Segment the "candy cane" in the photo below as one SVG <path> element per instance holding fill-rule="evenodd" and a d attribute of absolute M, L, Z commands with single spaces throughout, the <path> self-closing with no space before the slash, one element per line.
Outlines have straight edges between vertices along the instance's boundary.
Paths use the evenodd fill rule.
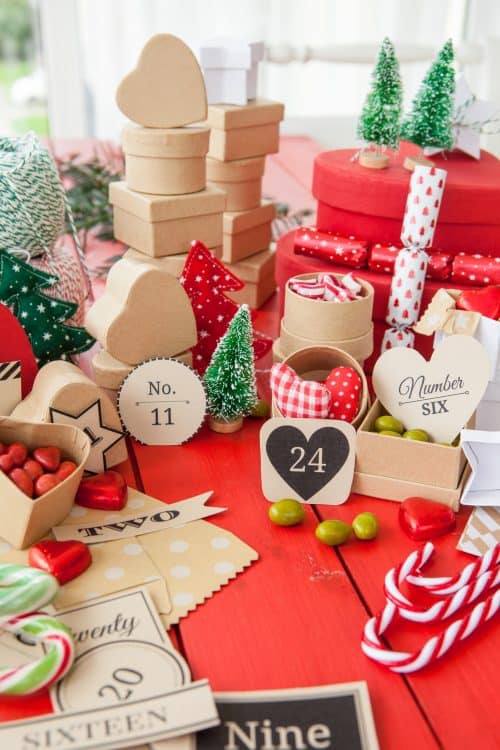
<path fill-rule="evenodd" d="M 486 552 L 484 556 L 469 564 L 458 575 L 451 577 L 428 577 L 408 575 L 407 581 L 413 585 L 423 587 L 430 593 L 438 595 L 453 593 L 480 576 L 487 571 L 495 570 L 500 563 L 500 544 L 497 544 Z"/>
<path fill-rule="evenodd" d="M 56 619 L 40 612 L 10 617 L 1 623 L 1 628 L 17 636 L 21 635 L 31 643 L 42 643 L 46 648 L 46 653 L 38 659 L 26 664 L 11 668 L 0 668 L 0 695 L 28 695 L 46 688 L 58 681 L 67 673 L 73 663 L 75 652 L 74 641 L 68 628 Z"/>
<path fill-rule="evenodd" d="M 441 657 L 456 643 L 465 639 L 484 623 L 495 615 L 500 606 L 500 591 L 496 591 L 483 601 L 476 605 L 467 616 L 454 621 L 439 635 L 428 640 L 420 650 L 414 653 L 392 651 L 384 647 L 380 639 L 397 616 L 418 622 L 440 622 L 472 602 L 491 588 L 499 585 L 500 571 L 494 566 L 498 556 L 491 555 L 481 564 L 468 565 L 458 576 L 438 579 L 429 579 L 435 587 L 438 580 L 441 587 L 440 596 L 446 590 L 444 599 L 427 609 L 415 605 L 400 592 L 402 582 L 425 579 L 415 574 L 431 558 L 435 547 L 429 542 L 420 549 L 412 552 L 400 566 L 389 571 L 385 578 L 384 588 L 388 602 L 381 613 L 369 620 L 364 629 L 361 648 L 368 657 L 396 672 L 407 673 L 417 671 Z M 466 581 L 461 587 L 457 588 L 458 581 Z"/>
<path fill-rule="evenodd" d="M 0 668 L 0 695 L 27 695 L 48 687 L 62 678 L 72 665 L 74 658 L 74 642 L 69 630 L 58 620 L 36 610 L 52 601 L 59 590 L 59 584 L 56 578 L 44 571 L 26 566 L 10 564 L 0 564 L 0 628 L 33 643 L 42 643 L 46 648 L 46 653 L 38 659 L 18 667 Z"/>
<path fill-rule="evenodd" d="M 35 611 L 53 600 L 59 589 L 59 584 L 56 578 L 44 571 L 30 567 L 6 563 L 0 565 L 0 617 L 4 615 L 19 614 Z"/>
<path fill-rule="evenodd" d="M 400 673 L 409 673 L 414 672 L 432 663 L 449 651 L 456 643 L 464 640 L 495 615 L 500 607 L 500 590 L 498 590 L 485 600 L 476 605 L 466 617 L 455 620 L 439 635 L 428 640 L 421 649 L 413 653 L 405 652 L 395 652 L 385 648 L 379 637 L 385 632 L 398 612 L 398 608 L 391 602 L 387 604 L 382 613 L 371 619 L 365 626 L 361 647 L 364 653 L 373 660 L 388 667 L 392 671 Z"/>

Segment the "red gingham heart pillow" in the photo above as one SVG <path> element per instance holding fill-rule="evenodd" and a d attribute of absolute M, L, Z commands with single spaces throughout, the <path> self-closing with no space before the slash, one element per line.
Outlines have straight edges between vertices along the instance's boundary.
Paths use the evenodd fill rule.
<path fill-rule="evenodd" d="M 284 416 L 294 418 L 327 418 L 329 414 L 331 395 L 326 387 L 322 384 L 317 382 L 304 380 L 299 376 L 285 363 L 273 364 L 270 377 L 271 390 L 277 406 Z"/>

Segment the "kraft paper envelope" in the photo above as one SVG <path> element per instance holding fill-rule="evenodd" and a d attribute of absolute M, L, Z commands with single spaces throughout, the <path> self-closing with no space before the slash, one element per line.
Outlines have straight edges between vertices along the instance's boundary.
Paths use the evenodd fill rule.
<path fill-rule="evenodd" d="M 478 507 L 473 510 L 470 516 L 460 539 L 457 545 L 458 549 L 473 555 L 482 556 L 490 549 L 500 543 L 500 507 L 490 507 L 488 508 Z"/>
<path fill-rule="evenodd" d="M 91 600 L 116 592 L 143 585 L 147 588 L 160 614 L 168 614 L 172 607 L 166 584 L 157 568 L 135 538 L 130 538 L 91 546 L 92 564 L 84 573 L 62 586 L 53 604 L 56 610 L 66 609 L 78 603 Z M 24 565 L 28 565 L 28 551 L 9 550 L 0 555 L 0 562 L 9 562 Z"/>

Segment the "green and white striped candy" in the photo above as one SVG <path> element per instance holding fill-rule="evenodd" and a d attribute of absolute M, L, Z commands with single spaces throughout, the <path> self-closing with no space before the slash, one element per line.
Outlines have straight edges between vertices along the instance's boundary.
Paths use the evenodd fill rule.
<path fill-rule="evenodd" d="M 31 567 L 7 563 L 0 564 L 0 617 L 23 614 L 35 611 L 51 602 L 55 597 L 59 589 L 59 584 L 56 578 L 47 572 Z"/>

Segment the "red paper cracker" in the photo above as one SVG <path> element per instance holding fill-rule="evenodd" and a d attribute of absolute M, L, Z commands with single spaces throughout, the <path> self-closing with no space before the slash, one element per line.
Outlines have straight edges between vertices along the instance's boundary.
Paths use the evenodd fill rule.
<path fill-rule="evenodd" d="M 373 271 L 392 274 L 394 271 L 395 262 L 398 254 L 402 248 L 401 245 L 387 245 L 376 243 L 370 249 L 368 264 L 368 268 Z M 452 271 L 452 264 L 453 258 L 451 254 L 438 251 L 429 251 L 429 259 L 427 271 L 427 278 L 442 280 L 450 278 Z"/>
<path fill-rule="evenodd" d="M 333 262 L 355 268 L 362 268 L 366 266 L 368 254 L 368 242 L 351 237 L 344 237 L 332 232 L 319 231 L 313 227 L 304 227 L 298 229 L 295 235 L 294 252 L 299 255 L 304 255 L 317 258 L 329 262 Z"/>
<path fill-rule="evenodd" d="M 459 253 L 453 260 L 451 279 L 461 284 L 482 285 L 500 284 L 500 258 L 496 258 L 475 254 Z"/>

